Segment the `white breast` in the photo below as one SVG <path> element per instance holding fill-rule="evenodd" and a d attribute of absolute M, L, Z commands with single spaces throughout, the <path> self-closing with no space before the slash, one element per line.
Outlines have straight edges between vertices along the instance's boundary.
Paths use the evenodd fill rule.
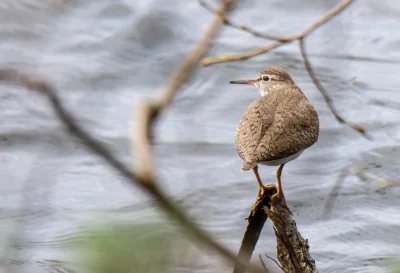
<path fill-rule="evenodd" d="M 260 162 L 259 164 L 270 166 L 278 166 L 282 164 L 288 163 L 288 162 L 298 158 L 301 155 L 304 150 L 300 150 L 300 151 L 294 154 L 284 158 L 268 161 Z"/>

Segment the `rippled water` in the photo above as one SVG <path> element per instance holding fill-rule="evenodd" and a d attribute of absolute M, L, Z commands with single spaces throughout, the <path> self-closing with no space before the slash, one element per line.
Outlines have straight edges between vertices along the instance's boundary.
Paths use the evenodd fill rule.
<path fill-rule="evenodd" d="M 355 1 L 349 9 L 313 34 L 306 41 L 310 59 L 320 79 L 331 95 L 335 106 L 345 118 L 364 125 L 374 140 L 368 141 L 352 130 L 337 123 L 306 73 L 296 43 L 290 44 L 248 61 L 229 63 L 198 69 L 158 124 L 155 151 L 160 182 L 173 198 L 186 205 L 191 216 L 221 241 L 236 252 L 239 247 L 246 224 L 245 218 L 254 200 L 257 186 L 252 174 L 240 172 L 241 163 L 233 143 L 235 127 L 247 105 L 259 95 L 255 89 L 228 85 L 229 80 L 251 77 L 268 64 L 286 67 L 316 108 L 320 116 L 321 130 L 319 141 L 296 161 L 286 166 L 283 177 L 285 194 L 300 231 L 309 241 L 313 255 L 321 272 L 383 272 L 384 258 L 400 254 L 399 187 L 393 187 L 376 190 L 374 185 L 349 176 L 339 194 L 331 219 L 322 219 L 323 209 L 328 195 L 342 168 L 355 163 L 374 175 L 395 179 L 399 176 L 400 98 L 398 91 L 398 74 L 400 58 L 400 35 L 397 30 L 400 24 L 400 1 L 365 1 Z M 47 77 L 58 89 L 61 97 L 82 123 L 129 164 L 131 160 L 129 137 L 132 127 L 132 111 L 141 97 L 154 97 L 170 76 L 171 70 L 191 47 L 211 16 L 194 1 L 166 0 L 162 1 L 92 0 L 3 0 L 0 4 L 1 66 L 10 66 Z M 3 231 L 2 243 L 9 234 L 16 235 L 11 252 L 5 249 L 7 261 L 3 266 L 3 270 L 35 272 L 64 272 L 81 269 L 71 257 L 69 246 L 78 238 L 84 222 L 99 215 L 104 219 L 131 221 L 157 220 L 160 216 L 148 198 L 139 189 L 133 189 L 101 160 L 88 153 L 80 143 L 70 138 L 56 119 L 44 98 L 17 87 L 1 85 L 0 114 L 0 224 Z M 231 18 L 274 34 L 287 35 L 303 28 L 340 1 L 241 1 Z M 267 42 L 225 26 L 210 51 L 209 56 L 248 50 Z M 263 231 L 255 254 L 276 255 L 273 231 L 268 221 Z M 229 270 L 214 254 L 193 265 L 197 272 L 215 272 L 219 269 Z M 265 167 L 260 169 L 263 181 L 273 181 L 275 168 Z M 351 77 L 358 77 L 361 82 L 353 83 Z"/>

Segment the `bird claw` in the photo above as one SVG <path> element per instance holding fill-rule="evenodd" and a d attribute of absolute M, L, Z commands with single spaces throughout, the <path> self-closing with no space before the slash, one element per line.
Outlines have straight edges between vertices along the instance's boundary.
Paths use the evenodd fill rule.
<path fill-rule="evenodd" d="M 259 196 L 263 195 L 265 190 L 276 190 L 276 185 L 274 184 L 267 184 L 265 185 L 261 186 L 263 187 L 259 187 Z"/>

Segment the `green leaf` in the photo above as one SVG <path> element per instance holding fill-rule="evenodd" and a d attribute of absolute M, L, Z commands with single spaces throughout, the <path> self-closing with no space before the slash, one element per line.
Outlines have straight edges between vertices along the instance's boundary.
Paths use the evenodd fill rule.
<path fill-rule="evenodd" d="M 112 225 L 94 229 L 85 233 L 83 238 L 77 245 L 76 253 L 78 257 L 78 262 L 94 272 L 105 273 L 113 272 L 114 273 L 139 273 L 168 272 L 171 268 L 186 252 L 188 245 L 187 241 L 183 241 L 177 234 L 170 231 L 166 227 L 159 224 L 143 224 L 139 225 Z"/>

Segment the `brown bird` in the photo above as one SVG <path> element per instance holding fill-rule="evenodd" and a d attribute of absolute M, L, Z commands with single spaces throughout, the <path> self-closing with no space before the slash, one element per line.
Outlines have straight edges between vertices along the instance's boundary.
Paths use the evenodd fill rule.
<path fill-rule="evenodd" d="M 280 197 L 286 204 L 281 185 L 281 175 L 283 167 L 286 163 L 299 157 L 305 149 L 311 146 L 317 141 L 319 133 L 319 121 L 317 113 L 313 106 L 293 80 L 285 69 L 278 67 L 269 67 L 260 71 L 259 75 L 256 79 L 232 81 L 229 83 L 236 84 L 248 84 L 257 87 L 261 93 L 261 97 L 252 102 L 248 107 L 238 125 L 235 136 L 235 142 L 239 156 L 243 159 L 242 171 L 253 170 L 259 185 L 259 193 L 266 188 L 263 184 L 258 173 L 258 164 L 273 166 L 280 166 L 276 172 L 277 182 L 277 193 L 272 198 Z"/>

